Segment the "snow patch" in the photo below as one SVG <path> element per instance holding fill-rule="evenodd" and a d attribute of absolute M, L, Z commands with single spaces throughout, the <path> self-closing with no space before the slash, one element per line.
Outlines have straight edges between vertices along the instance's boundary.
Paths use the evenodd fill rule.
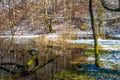
<path fill-rule="evenodd" d="M 98 44 L 105 50 L 109 50 L 113 51 L 114 50 L 118 50 L 120 45 L 120 40 L 108 40 L 110 39 L 106 40 L 99 38 L 98 40 Z M 67 42 L 77 44 L 89 44 L 93 45 L 94 44 L 94 40 L 92 39 L 80 39 L 78 40 L 66 40 Z"/>
<path fill-rule="evenodd" d="M 57 40 L 59 39 L 57 38 L 61 37 L 59 35 L 55 33 L 50 33 L 52 34 L 48 34 L 44 37 L 49 40 L 54 40 L 52 41 Z"/>
<path fill-rule="evenodd" d="M 120 51 L 118 50 L 116 51 L 112 51 L 112 53 L 110 54 L 102 54 L 100 57 L 100 61 L 103 63 L 104 67 L 108 68 L 112 68 L 111 69 L 115 67 L 112 65 L 116 65 L 120 66 Z M 91 56 L 86 59 L 86 60 L 90 61 L 94 61 L 95 59 L 95 58 Z"/>
<path fill-rule="evenodd" d="M 16 38 L 33 38 L 41 36 L 39 35 L 16 35 L 14 36 L 0 36 L 0 38 L 13 38 L 11 37 Z"/>

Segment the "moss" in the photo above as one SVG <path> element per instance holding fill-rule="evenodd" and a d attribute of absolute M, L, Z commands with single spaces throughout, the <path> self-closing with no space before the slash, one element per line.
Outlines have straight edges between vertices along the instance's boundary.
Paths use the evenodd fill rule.
<path fill-rule="evenodd" d="M 85 53 L 86 56 L 94 55 L 94 49 L 92 48 L 87 51 Z M 99 54 L 101 55 L 102 54 L 111 54 L 113 52 L 109 51 L 99 50 Z"/>
<path fill-rule="evenodd" d="M 75 71 L 62 71 L 62 72 L 55 74 L 54 79 L 55 80 L 95 80 L 95 78 L 87 75 L 78 75 L 80 74 L 73 72 Z"/>
<path fill-rule="evenodd" d="M 7 78 L 0 78 L 0 80 L 15 80 L 13 78 L 9 77 Z"/>
<path fill-rule="evenodd" d="M 69 43 L 70 47 L 77 48 L 81 48 L 86 49 L 84 48 L 90 47 L 90 45 L 84 44 L 70 44 Z"/>

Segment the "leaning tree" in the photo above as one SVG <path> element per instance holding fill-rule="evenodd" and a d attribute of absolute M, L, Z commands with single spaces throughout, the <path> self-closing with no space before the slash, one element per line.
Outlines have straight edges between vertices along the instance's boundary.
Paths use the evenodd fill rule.
<path fill-rule="evenodd" d="M 95 65 L 99 67 L 100 67 L 100 62 L 98 48 L 98 38 L 97 29 L 95 25 L 94 16 L 92 6 L 92 1 L 94 0 L 89 0 L 89 11 L 91 19 L 91 24 L 93 32 L 94 43 L 94 47 L 95 59 Z M 101 3 L 103 7 L 107 10 L 116 12 L 120 12 L 120 0 L 118 0 L 118 6 L 119 4 L 118 8 L 110 8 L 107 4 L 105 0 L 101 0 Z"/>

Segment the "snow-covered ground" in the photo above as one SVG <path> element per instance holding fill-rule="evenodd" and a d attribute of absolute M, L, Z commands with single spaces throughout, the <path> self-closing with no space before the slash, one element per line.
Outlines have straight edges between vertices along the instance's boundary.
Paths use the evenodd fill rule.
<path fill-rule="evenodd" d="M 104 39 L 99 38 L 98 40 L 98 44 L 101 45 L 120 45 L 120 40 L 116 40 Z M 94 40 L 92 39 L 79 39 L 77 40 L 67 40 L 67 42 L 78 44 L 94 44 Z"/>
<path fill-rule="evenodd" d="M 113 69 L 115 65 L 119 71 L 120 69 L 120 40 L 105 40 L 100 38 L 98 39 L 98 43 L 102 48 L 102 49 L 110 51 L 112 51 L 112 53 L 110 54 L 105 54 L 105 53 L 101 55 L 100 54 L 100 59 L 102 63 L 105 68 L 112 68 Z M 89 44 L 93 45 L 94 44 L 94 40 L 92 39 L 80 39 L 78 40 L 67 40 L 67 42 L 77 44 Z M 90 62 L 90 60 L 94 61 L 96 59 L 92 56 L 88 57 L 87 60 L 89 60 Z"/>
<path fill-rule="evenodd" d="M 107 40 L 99 38 L 98 40 L 98 44 L 102 47 L 102 49 L 109 51 L 112 51 L 111 54 L 105 54 L 105 53 L 101 55 L 100 56 L 100 60 L 105 68 L 109 68 L 114 69 L 116 65 L 116 67 L 119 71 L 120 69 L 120 40 L 113 40 L 107 39 Z M 94 40 L 92 39 L 80 39 L 78 40 L 67 40 L 67 42 L 77 44 L 89 44 L 93 45 L 94 44 Z M 92 56 L 88 57 L 87 60 L 89 60 L 90 62 L 90 60 L 94 61 L 96 59 Z M 120 36 L 119 34 L 118 36 Z"/>
<path fill-rule="evenodd" d="M 100 60 L 104 67 L 107 68 L 115 69 L 115 65 L 116 67 L 120 72 L 120 50 L 117 51 L 112 51 L 112 53 L 110 54 L 104 54 L 100 55 Z M 94 61 L 95 59 L 95 58 L 91 56 L 86 59 L 88 60 L 91 61 L 89 60 Z"/>
<path fill-rule="evenodd" d="M 109 50 L 118 50 L 120 45 L 120 40 L 107 40 L 99 38 L 98 40 L 98 44 L 102 47 L 104 48 L 102 49 Z M 77 44 L 92 44 L 93 45 L 94 44 L 94 40 L 92 39 L 80 39 L 78 40 L 67 40 L 67 42 Z"/>

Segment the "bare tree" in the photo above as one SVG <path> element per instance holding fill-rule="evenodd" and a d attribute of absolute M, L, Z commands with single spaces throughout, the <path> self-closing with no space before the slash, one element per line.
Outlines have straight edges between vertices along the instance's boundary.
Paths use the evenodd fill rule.
<path fill-rule="evenodd" d="M 95 25 L 94 18 L 92 7 L 92 0 L 89 0 L 89 9 L 91 20 L 91 24 L 93 32 L 94 43 L 94 47 L 95 59 L 95 65 L 99 67 L 100 67 L 99 53 L 98 50 L 98 36 L 96 26 L 95 27 L 94 23 Z"/>

